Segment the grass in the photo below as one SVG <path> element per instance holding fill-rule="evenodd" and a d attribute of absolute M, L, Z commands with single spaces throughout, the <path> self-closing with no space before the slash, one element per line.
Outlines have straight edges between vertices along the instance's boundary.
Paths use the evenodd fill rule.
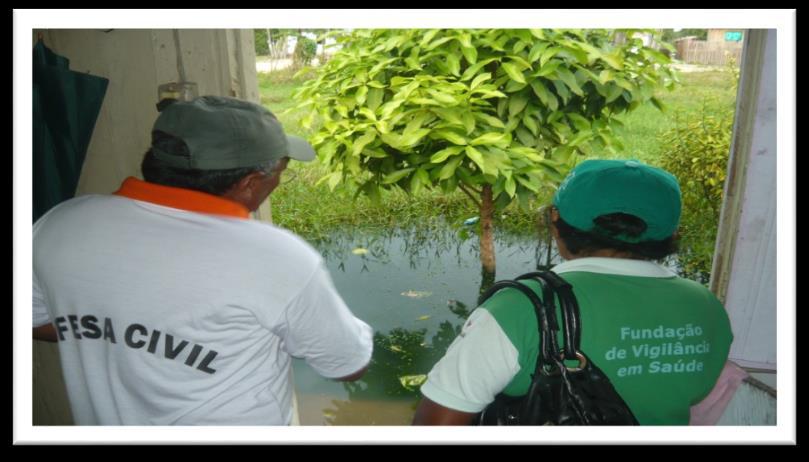
<path fill-rule="evenodd" d="M 713 111 L 723 107 L 735 108 L 736 96 L 729 71 L 719 70 L 702 72 L 680 73 L 680 84 L 672 91 L 664 89 L 658 91 L 655 96 L 664 102 L 665 111 L 663 112 L 651 105 L 644 105 L 632 112 L 618 117 L 626 125 L 617 133 L 626 148 L 617 154 L 605 154 L 605 158 L 634 158 L 655 165 L 665 146 L 660 143 L 660 135 L 676 126 L 678 119 L 682 121 L 690 115 L 701 113 L 703 106 Z"/>
<path fill-rule="evenodd" d="M 326 184 L 314 185 L 327 172 L 324 166 L 292 162 L 282 178 L 282 185 L 271 195 L 274 222 L 301 235 L 310 240 L 317 241 L 327 237 L 334 229 L 374 229 L 385 230 L 418 222 L 421 226 L 432 227 L 445 226 L 445 220 L 451 221 L 474 215 L 471 204 L 464 196 L 456 194 L 445 195 L 435 191 L 411 197 L 400 191 L 383 192 L 381 204 L 375 205 L 364 195 L 355 196 L 356 188 L 347 184 L 340 184 L 332 192 Z"/>
<path fill-rule="evenodd" d="M 290 115 L 282 115 L 283 112 L 295 106 L 298 102 L 292 98 L 291 94 L 297 88 L 308 78 L 312 78 L 310 74 L 294 78 L 296 71 L 291 68 L 281 70 L 270 73 L 258 73 L 258 79 L 260 98 L 261 104 L 268 108 L 277 115 L 284 126 L 285 130 L 289 133 L 301 135 L 308 135 L 303 132 L 298 123 L 299 119 L 305 114 L 301 111 L 297 111 Z"/>
<path fill-rule="evenodd" d="M 383 191 L 381 205 L 374 205 L 364 194 L 355 198 L 356 186 L 340 184 L 331 192 L 326 184 L 314 185 L 328 171 L 316 162 L 306 163 L 291 162 L 279 188 L 272 194 L 274 222 L 310 240 L 320 240 L 336 229 L 386 229 L 416 225 L 421 227 L 446 226 L 460 227 L 462 220 L 479 215 L 476 208 L 461 191 L 448 194 L 435 190 L 422 192 L 415 196 L 409 196 L 401 191 Z M 620 116 L 625 125 L 617 134 L 624 144 L 625 150 L 613 154 L 605 153 L 602 158 L 635 158 L 654 165 L 665 147 L 660 142 L 660 135 L 677 125 L 677 120 L 700 112 L 702 107 L 715 108 L 735 105 L 735 91 L 730 73 L 720 70 L 703 72 L 680 73 L 681 84 L 672 91 L 660 90 L 656 95 L 666 106 L 665 113 L 650 105 L 643 106 L 631 113 Z M 293 78 L 293 71 L 287 70 L 258 74 L 261 102 L 278 116 L 287 132 L 306 137 L 315 131 L 317 126 L 308 131 L 301 128 L 298 122 L 306 113 L 301 109 L 281 114 L 298 103 L 290 95 L 308 76 Z M 497 231 L 521 235 L 535 235 L 536 209 L 549 201 L 551 192 L 547 192 L 533 201 L 525 211 L 513 204 L 494 218 Z"/>

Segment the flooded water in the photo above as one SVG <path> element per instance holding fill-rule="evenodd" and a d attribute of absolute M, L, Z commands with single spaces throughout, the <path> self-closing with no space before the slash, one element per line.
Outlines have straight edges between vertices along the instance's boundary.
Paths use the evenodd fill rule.
<path fill-rule="evenodd" d="M 482 279 L 477 236 L 462 240 L 455 231 L 443 231 L 394 230 L 385 235 L 356 233 L 337 234 L 322 242 L 312 243 L 325 258 L 337 288 L 354 314 L 374 328 L 374 351 L 370 368 L 363 378 L 356 382 L 342 383 L 321 378 L 300 359 L 293 362 L 301 425 L 409 425 L 419 398 L 418 386 L 410 385 L 406 378 L 427 373 L 444 353 L 468 315 L 475 307 Z M 498 279 L 510 278 L 535 269 L 548 260 L 547 248 L 541 239 L 500 235 L 495 240 Z M 558 257 L 550 255 L 552 264 L 558 263 Z"/>

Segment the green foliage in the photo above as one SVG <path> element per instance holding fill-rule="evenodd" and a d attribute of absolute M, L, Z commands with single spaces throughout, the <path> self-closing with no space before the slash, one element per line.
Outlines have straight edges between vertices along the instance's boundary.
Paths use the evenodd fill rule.
<path fill-rule="evenodd" d="M 281 178 L 282 185 L 271 195 L 273 220 L 277 225 L 291 230 L 311 241 L 318 241 L 341 229 L 388 230 L 400 227 L 416 227 L 437 232 L 446 228 L 448 222 L 454 224 L 478 213 L 462 193 L 445 194 L 438 190 L 424 190 L 414 196 L 406 194 L 402 191 L 382 191 L 380 204 L 375 204 L 366 196 L 356 198 L 356 190 L 347 184 L 339 184 L 331 192 L 327 184 L 316 182 L 327 172 L 326 167 L 312 163 L 305 164 L 293 162 Z M 506 214 L 509 223 L 504 223 L 504 230 L 525 229 L 520 218 L 526 215 L 515 213 Z"/>
<path fill-rule="evenodd" d="M 682 29 L 675 31 L 672 29 L 663 29 L 662 39 L 665 41 L 670 42 L 683 37 L 695 36 L 697 40 L 706 40 L 708 29 Z"/>
<path fill-rule="evenodd" d="M 268 34 L 267 29 L 254 29 L 254 35 L 255 53 L 257 56 L 264 55 L 268 55 L 270 52 L 268 42 Z"/>
<path fill-rule="evenodd" d="M 309 65 L 316 55 L 317 49 L 317 45 L 315 41 L 304 36 L 298 36 L 293 55 L 293 67 L 298 68 Z"/>
<path fill-rule="evenodd" d="M 740 73 L 741 69 L 734 56 L 727 52 L 726 51 L 727 59 L 725 69 L 732 77 L 732 91 L 735 93 L 738 89 L 738 85 L 740 78 Z"/>
<path fill-rule="evenodd" d="M 675 175 L 680 181 L 683 203 L 683 212 L 680 225 L 680 249 L 678 256 L 683 275 L 704 283 L 709 281 L 719 217 L 721 210 L 733 122 L 733 111 L 726 109 L 713 113 L 704 107 L 701 114 L 688 116 L 685 120 L 678 120 L 676 127 L 662 135 L 664 150 L 660 160 L 660 166 Z"/>
<path fill-rule="evenodd" d="M 302 30 L 296 29 L 254 29 L 254 37 L 255 51 L 257 56 L 268 55 L 272 54 L 270 47 L 270 40 L 274 47 L 283 47 L 284 43 L 280 42 L 288 36 L 298 36 Z"/>
<path fill-rule="evenodd" d="M 401 189 L 414 194 L 424 189 L 478 191 L 482 185 L 492 185 L 496 205 L 501 210 L 516 198 L 523 206 L 536 193 L 559 182 L 580 155 L 621 147 L 613 132 L 616 116 L 648 102 L 660 105 L 653 92 L 658 88 L 675 84 L 666 55 L 647 47 L 629 31 L 623 31 L 629 38 L 619 46 L 612 43 L 612 32 L 603 30 L 457 30 L 357 30 L 339 39 L 343 47 L 318 73 L 318 77 L 304 84 L 295 95 L 302 103 L 296 108 L 309 110 L 301 122 L 307 130 L 317 120 L 322 126 L 310 139 L 330 172 L 323 179 L 332 189 L 343 180 L 360 185 L 358 191 L 377 200 L 382 189 Z"/>

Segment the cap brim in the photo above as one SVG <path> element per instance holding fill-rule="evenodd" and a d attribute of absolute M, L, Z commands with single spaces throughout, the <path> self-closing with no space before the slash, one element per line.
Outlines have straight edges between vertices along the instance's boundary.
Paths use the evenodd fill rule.
<path fill-rule="evenodd" d="M 293 135 L 287 135 L 288 145 L 288 157 L 295 160 L 308 162 L 314 160 L 316 156 L 316 153 L 312 146 L 304 139 Z"/>

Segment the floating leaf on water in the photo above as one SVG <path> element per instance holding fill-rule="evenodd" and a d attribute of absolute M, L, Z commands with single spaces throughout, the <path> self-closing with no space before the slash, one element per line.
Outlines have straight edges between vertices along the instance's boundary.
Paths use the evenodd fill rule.
<path fill-rule="evenodd" d="M 412 298 L 422 298 L 427 297 L 432 295 L 432 292 L 426 291 L 421 291 L 407 290 L 409 291 L 402 292 L 401 295 L 404 296 Z"/>
<path fill-rule="evenodd" d="M 360 247 L 353 249 L 352 252 L 355 255 L 364 255 L 368 253 L 368 249 Z"/>
<path fill-rule="evenodd" d="M 421 374 L 417 375 L 407 375 L 399 377 L 400 382 L 404 388 L 409 390 L 414 391 L 425 382 L 427 378 L 427 374 Z"/>
<path fill-rule="evenodd" d="M 420 321 L 426 320 L 430 318 L 432 316 L 430 315 L 425 315 L 418 317 L 417 320 Z"/>
<path fill-rule="evenodd" d="M 404 350 L 400 347 L 396 345 L 392 345 L 388 348 L 392 351 L 397 352 L 403 352 Z"/>

